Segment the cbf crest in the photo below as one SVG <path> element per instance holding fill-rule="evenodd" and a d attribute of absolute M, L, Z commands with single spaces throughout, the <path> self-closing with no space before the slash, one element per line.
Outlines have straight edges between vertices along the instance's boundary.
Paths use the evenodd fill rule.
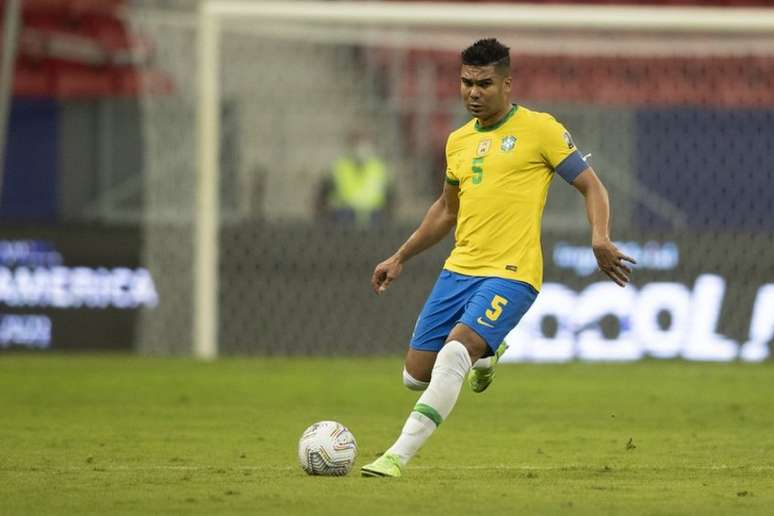
<path fill-rule="evenodd" d="M 510 136 L 503 137 L 501 141 L 500 149 L 504 152 L 508 152 L 512 150 L 515 146 L 517 140 L 515 136 L 509 135 Z"/>

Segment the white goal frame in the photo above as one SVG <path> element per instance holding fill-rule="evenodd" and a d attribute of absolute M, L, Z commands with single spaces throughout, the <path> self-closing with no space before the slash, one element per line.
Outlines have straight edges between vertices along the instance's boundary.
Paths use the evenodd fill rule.
<path fill-rule="evenodd" d="M 358 26 L 405 27 L 418 28 L 432 26 L 499 29 L 508 28 L 583 29 L 650 32 L 680 32 L 689 33 L 710 32 L 730 34 L 754 33 L 774 37 L 774 9 L 666 7 L 500 4 L 471 4 L 424 2 L 372 2 L 203 0 L 200 5 L 198 20 L 197 179 L 194 229 L 194 302 L 193 355 L 202 359 L 212 359 L 218 355 L 218 303 L 219 139 L 220 128 L 218 107 L 220 103 L 219 80 L 221 31 L 225 20 L 245 17 L 282 22 L 309 23 L 317 25 L 350 24 Z"/>

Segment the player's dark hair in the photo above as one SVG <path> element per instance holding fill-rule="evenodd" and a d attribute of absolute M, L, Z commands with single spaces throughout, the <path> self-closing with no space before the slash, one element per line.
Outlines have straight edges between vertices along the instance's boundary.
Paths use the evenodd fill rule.
<path fill-rule="evenodd" d="M 510 63 L 509 48 L 502 44 L 494 38 L 479 39 L 472 45 L 462 51 L 461 56 L 463 65 L 478 66 L 483 66 L 494 65 L 496 71 L 502 75 L 508 75 L 510 71 Z"/>

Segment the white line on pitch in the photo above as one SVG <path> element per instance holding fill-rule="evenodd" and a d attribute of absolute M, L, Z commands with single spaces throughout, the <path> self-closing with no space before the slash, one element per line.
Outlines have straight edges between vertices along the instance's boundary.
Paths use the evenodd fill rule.
<path fill-rule="evenodd" d="M 480 465 L 442 466 L 416 465 L 409 468 L 413 470 L 436 470 L 445 471 L 474 470 L 478 471 L 489 470 L 542 471 L 603 471 L 618 472 L 651 470 L 656 471 L 684 470 L 705 471 L 741 470 L 756 472 L 774 471 L 774 465 L 706 465 L 702 466 L 692 465 L 677 465 L 673 466 L 655 465 L 631 465 L 621 466 L 577 464 L 565 465 Z M 230 471 L 291 471 L 299 468 L 295 466 L 276 467 L 256 466 L 201 466 L 169 465 L 140 465 L 136 466 L 118 465 L 108 465 L 102 466 L 96 464 L 92 466 L 38 467 L 13 468 L 9 467 L 1 467 L 0 471 L 15 471 L 48 472 L 65 470 L 70 471 L 146 471 L 150 470 L 169 471 L 206 471 L 224 473 Z"/>

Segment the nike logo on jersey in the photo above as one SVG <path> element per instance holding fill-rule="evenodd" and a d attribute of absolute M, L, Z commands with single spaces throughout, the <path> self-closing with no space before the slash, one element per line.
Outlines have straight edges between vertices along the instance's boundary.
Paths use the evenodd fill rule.
<path fill-rule="evenodd" d="M 478 317 L 477 322 L 479 324 L 490 328 L 494 328 L 494 325 L 489 323 L 485 321 L 480 317 Z"/>

